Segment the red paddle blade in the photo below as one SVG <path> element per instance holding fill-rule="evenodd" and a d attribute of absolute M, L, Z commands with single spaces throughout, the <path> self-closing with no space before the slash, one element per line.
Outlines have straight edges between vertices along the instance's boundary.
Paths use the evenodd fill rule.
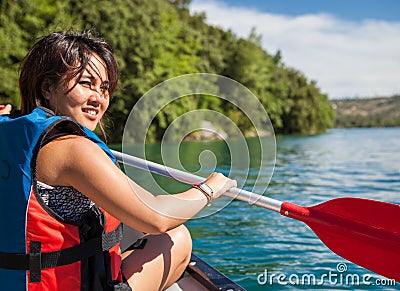
<path fill-rule="evenodd" d="M 287 202 L 282 203 L 281 214 L 302 221 L 308 225 L 326 245 L 331 250 L 342 257 L 372 271 L 391 279 L 400 280 L 400 205 L 365 199 L 357 198 L 338 198 L 310 207 L 303 207 Z"/>

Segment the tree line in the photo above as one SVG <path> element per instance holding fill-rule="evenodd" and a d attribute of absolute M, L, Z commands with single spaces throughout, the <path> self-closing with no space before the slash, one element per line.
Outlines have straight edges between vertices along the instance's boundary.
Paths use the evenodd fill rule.
<path fill-rule="evenodd" d="M 110 103 L 107 131 L 109 141 L 115 143 L 121 142 L 125 122 L 131 109 L 143 94 L 156 85 L 170 78 L 190 73 L 212 73 L 232 78 L 245 86 L 261 101 L 268 114 L 276 133 L 297 133 L 312 134 L 322 132 L 334 125 L 335 113 L 326 95 L 322 93 L 315 81 L 309 79 L 301 72 L 284 64 L 280 51 L 273 55 L 262 49 L 260 41 L 261 37 L 253 30 L 247 38 L 240 38 L 231 31 L 207 24 L 204 14 L 190 14 L 188 7 L 190 0 L 113 0 L 84 1 L 72 0 L 0 0 L 0 93 L 1 103 L 8 102 L 19 108 L 18 73 L 20 62 L 36 39 L 52 32 L 72 29 L 81 30 L 93 27 L 106 39 L 113 44 L 120 70 L 120 88 L 113 96 Z M 208 95 L 207 98 L 182 98 L 175 101 L 155 117 L 147 133 L 147 140 L 156 141 L 161 139 L 166 128 L 180 114 L 198 108 L 205 108 L 215 110 L 227 116 L 234 121 L 245 135 L 251 135 L 254 127 L 239 109 L 228 102 Z"/>

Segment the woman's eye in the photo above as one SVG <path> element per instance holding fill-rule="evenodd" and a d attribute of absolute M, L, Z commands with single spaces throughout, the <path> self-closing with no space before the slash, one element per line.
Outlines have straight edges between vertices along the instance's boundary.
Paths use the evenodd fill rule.
<path fill-rule="evenodd" d="M 90 86 L 91 86 L 91 82 L 89 81 L 81 81 L 79 82 L 81 85 Z"/>

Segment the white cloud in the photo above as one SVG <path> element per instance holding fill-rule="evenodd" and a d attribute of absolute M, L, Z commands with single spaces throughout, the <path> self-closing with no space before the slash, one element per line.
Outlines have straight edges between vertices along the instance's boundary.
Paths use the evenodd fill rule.
<path fill-rule="evenodd" d="M 191 12 L 205 12 L 207 23 L 231 30 L 239 37 L 247 37 L 254 26 L 257 34 L 262 34 L 262 45 L 271 55 L 280 49 L 286 66 L 293 67 L 304 73 L 310 79 L 316 81 L 321 90 L 331 98 L 388 96 L 400 93 L 400 22 L 387 22 L 379 20 L 365 20 L 361 22 L 344 21 L 328 14 L 309 14 L 295 17 L 261 12 L 255 10 L 228 6 L 222 2 L 194 0 L 190 6 Z"/>

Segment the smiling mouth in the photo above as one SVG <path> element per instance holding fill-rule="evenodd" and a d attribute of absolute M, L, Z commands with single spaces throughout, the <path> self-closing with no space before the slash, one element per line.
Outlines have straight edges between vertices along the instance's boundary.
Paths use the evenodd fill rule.
<path fill-rule="evenodd" d="M 92 109 L 85 109 L 82 111 L 92 116 L 97 116 L 98 112 L 96 110 Z"/>
<path fill-rule="evenodd" d="M 97 117 L 99 113 L 98 110 L 91 108 L 85 108 L 87 109 L 83 109 L 83 111 L 86 115 L 86 116 L 89 120 L 93 121 L 97 120 Z"/>

